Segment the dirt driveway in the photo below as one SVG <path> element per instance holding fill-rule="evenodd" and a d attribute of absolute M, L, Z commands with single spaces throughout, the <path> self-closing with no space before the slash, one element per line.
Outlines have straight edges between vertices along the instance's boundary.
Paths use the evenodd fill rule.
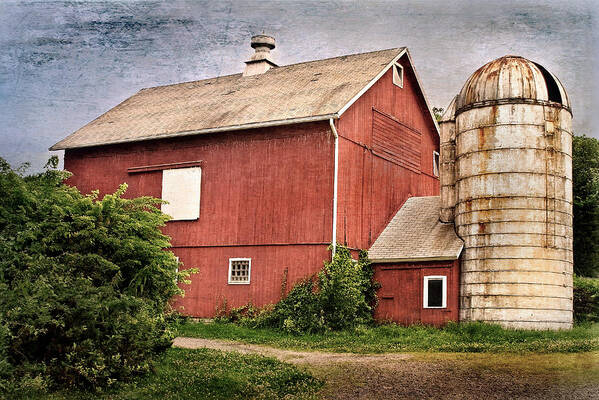
<path fill-rule="evenodd" d="M 411 353 L 407 354 L 393 353 L 371 355 L 344 353 L 312 352 L 276 349 L 271 347 L 216 340 L 180 337 L 175 339 L 174 346 L 185 348 L 208 348 L 266 355 L 305 367 L 317 377 L 326 381 L 320 396 L 324 399 L 579 399 L 599 399 L 599 353 L 514 355 L 506 354 Z"/>

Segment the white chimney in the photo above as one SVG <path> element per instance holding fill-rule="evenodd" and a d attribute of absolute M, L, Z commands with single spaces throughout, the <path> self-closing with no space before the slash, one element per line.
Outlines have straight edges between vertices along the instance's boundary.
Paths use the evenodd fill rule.
<path fill-rule="evenodd" d="M 270 51 L 275 48 L 275 39 L 270 36 L 261 34 L 263 35 L 256 35 L 251 38 L 251 47 L 255 49 L 255 52 L 247 62 L 245 60 L 246 66 L 242 76 L 250 76 L 264 73 L 271 68 L 278 66 L 272 61 Z"/>

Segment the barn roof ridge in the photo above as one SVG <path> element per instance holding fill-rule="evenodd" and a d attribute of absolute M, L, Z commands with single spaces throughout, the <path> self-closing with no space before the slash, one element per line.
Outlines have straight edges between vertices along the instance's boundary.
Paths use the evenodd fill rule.
<path fill-rule="evenodd" d="M 414 68 L 410 55 L 406 47 L 398 47 L 388 49 L 351 54 L 315 60 L 310 60 L 271 69 L 260 75 L 244 76 L 240 73 L 214 77 L 205 79 L 144 88 L 52 146 L 49 150 L 60 150 L 176 137 L 309 122 L 337 118 L 382 76 L 397 59 L 406 55 L 413 70 Z M 428 105 L 424 92 L 420 86 L 423 97 Z"/>
<path fill-rule="evenodd" d="M 328 57 L 320 59 L 301 61 L 300 62 L 277 66 L 276 68 L 279 69 L 301 65 L 303 64 L 316 63 L 323 61 L 327 61 L 360 55 L 364 55 L 372 53 L 384 52 L 393 50 L 397 50 L 398 53 L 406 49 L 406 47 L 394 47 L 390 48 L 364 52 L 347 54 L 339 56 Z M 224 78 L 230 78 L 235 77 L 246 78 L 255 77 L 255 75 L 243 76 L 242 72 L 231 74 L 214 76 L 202 79 L 187 81 L 147 87 L 143 87 L 138 91 L 174 86 L 197 83 Z"/>

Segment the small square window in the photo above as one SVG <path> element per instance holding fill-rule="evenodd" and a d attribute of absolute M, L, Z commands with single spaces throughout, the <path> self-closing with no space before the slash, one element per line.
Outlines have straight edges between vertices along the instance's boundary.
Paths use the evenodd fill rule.
<path fill-rule="evenodd" d="M 446 308 L 447 294 L 447 276 L 424 276 L 424 284 L 423 307 L 426 308 Z"/>
<path fill-rule="evenodd" d="M 229 261 L 229 269 L 228 284 L 250 284 L 251 259 L 247 258 L 230 258 Z"/>
<path fill-rule="evenodd" d="M 434 176 L 439 176 L 439 164 L 440 160 L 439 153 L 435 151 L 433 151 L 433 172 Z"/>
<path fill-rule="evenodd" d="M 394 84 L 399 87 L 403 88 L 403 68 L 401 64 L 397 63 L 396 62 L 393 66 L 393 84 Z"/>

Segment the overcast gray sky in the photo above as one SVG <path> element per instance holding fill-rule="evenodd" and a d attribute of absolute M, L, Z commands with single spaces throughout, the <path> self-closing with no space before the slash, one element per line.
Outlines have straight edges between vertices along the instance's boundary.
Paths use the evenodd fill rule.
<path fill-rule="evenodd" d="M 592 0 L 546 1 L 521 0 L 485 1 L 455 0 L 363 1 L 110 1 L 13 2 L 0 0 L 0 156 L 15 164 L 30 160 L 34 170 L 39 170 L 50 155 L 48 147 L 133 94 L 141 88 L 241 72 L 244 62 L 253 51 L 249 46 L 250 35 L 264 31 L 276 37 L 275 60 L 281 65 L 314 59 L 408 45 L 430 103 L 443 108 L 459 90 L 469 75 L 486 62 L 507 54 L 521 55 L 545 66 L 561 80 L 569 94 L 573 107 L 575 132 L 599 137 L 599 64 L 598 3 Z"/>

